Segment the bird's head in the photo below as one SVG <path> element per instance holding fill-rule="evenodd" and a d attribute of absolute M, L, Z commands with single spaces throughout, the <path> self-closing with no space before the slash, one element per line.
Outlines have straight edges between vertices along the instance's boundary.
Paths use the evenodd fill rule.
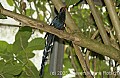
<path fill-rule="evenodd" d="M 59 20 L 62 20 L 60 21 L 65 22 L 66 16 L 66 6 L 61 8 L 59 13 L 58 16 Z"/>
<path fill-rule="evenodd" d="M 67 7 L 66 5 L 64 8 L 63 6 L 60 10 L 60 12 L 65 12 Z"/>

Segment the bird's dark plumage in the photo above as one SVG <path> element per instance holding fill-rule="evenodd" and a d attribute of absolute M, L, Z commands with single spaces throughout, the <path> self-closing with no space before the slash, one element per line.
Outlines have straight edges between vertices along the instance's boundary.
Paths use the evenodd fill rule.
<path fill-rule="evenodd" d="M 42 60 L 40 72 L 40 76 L 42 77 L 43 75 L 45 63 L 47 59 L 48 54 L 51 52 L 53 45 L 54 40 L 56 36 L 52 34 L 47 32 L 45 36 L 46 41 L 45 46 L 45 48 L 43 52 Z M 50 26 L 54 26 L 56 28 L 60 30 L 63 30 L 64 28 L 65 21 L 66 15 L 65 11 L 66 13 L 66 7 L 62 7 L 59 12 L 58 14 L 53 20 L 50 25 Z"/>

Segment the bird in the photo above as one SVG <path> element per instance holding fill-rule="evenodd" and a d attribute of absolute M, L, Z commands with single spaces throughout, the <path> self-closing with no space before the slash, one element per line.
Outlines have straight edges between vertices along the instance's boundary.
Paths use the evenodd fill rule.
<path fill-rule="evenodd" d="M 47 61 L 47 58 L 49 54 L 52 50 L 54 44 L 53 44 L 55 39 L 57 36 L 48 32 L 47 32 L 44 38 L 46 39 L 45 46 L 43 53 L 41 66 L 40 73 L 40 77 L 42 77 L 44 73 L 45 62 Z M 64 26 L 66 17 L 66 6 L 62 7 L 61 6 L 59 13 L 57 15 L 52 21 L 50 25 L 51 26 L 52 26 L 57 29 L 62 30 L 66 29 L 65 28 Z"/>

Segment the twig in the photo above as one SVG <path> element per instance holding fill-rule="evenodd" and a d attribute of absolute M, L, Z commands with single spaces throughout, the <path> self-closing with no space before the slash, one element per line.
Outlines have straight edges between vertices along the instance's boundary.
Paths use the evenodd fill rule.
<path fill-rule="evenodd" d="M 4 26 L 13 27 L 22 27 L 22 25 L 20 25 L 8 24 L 0 23 L 0 26 Z"/>
<path fill-rule="evenodd" d="M 73 44 L 73 45 L 75 49 L 76 55 L 77 55 L 82 67 L 84 71 L 86 76 L 88 77 L 86 78 L 93 78 L 92 74 L 91 74 L 90 70 L 87 65 L 85 60 L 82 54 L 82 52 L 81 52 L 79 47 Z"/>
<path fill-rule="evenodd" d="M 71 58 L 71 62 L 73 66 L 73 67 L 75 70 L 75 72 L 78 72 L 78 70 L 75 63 L 74 57 L 72 51 L 70 51 L 70 56 L 71 56 L 70 60 Z M 79 77 L 77 78 L 82 78 L 80 74 L 75 74 Z"/>

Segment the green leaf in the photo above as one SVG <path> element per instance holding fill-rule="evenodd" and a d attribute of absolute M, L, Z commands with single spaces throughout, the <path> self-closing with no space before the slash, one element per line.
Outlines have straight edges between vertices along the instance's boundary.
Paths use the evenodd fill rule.
<path fill-rule="evenodd" d="M 3 51 L 1 52 L 5 51 L 8 45 L 8 43 L 4 41 L 0 41 L 0 52 Z"/>
<path fill-rule="evenodd" d="M 2 75 L 5 77 L 3 78 L 13 78 L 13 75 L 9 74 L 4 73 L 6 74 Z"/>
<path fill-rule="evenodd" d="M 34 39 L 28 43 L 28 46 L 23 50 L 18 53 L 18 58 L 22 59 L 21 60 L 26 59 L 26 57 L 27 55 L 27 58 L 31 58 L 34 57 L 35 54 L 31 51 L 36 50 L 40 50 L 44 49 L 45 43 L 44 45 L 45 41 L 43 38 L 36 38 Z M 25 60 L 25 61 L 26 61 L 27 60 Z"/>
<path fill-rule="evenodd" d="M 39 78 L 39 72 L 32 62 L 31 63 L 30 59 L 24 68 L 24 71 L 23 72 L 20 76 L 20 78 Z"/>
<path fill-rule="evenodd" d="M 10 65 L 7 65 L 5 69 L 4 70 L 5 72 L 11 74 L 16 75 L 20 74 L 22 71 L 22 65 L 12 65 L 14 66 Z M 5 71 L 5 70 L 6 70 L 7 71 Z"/>
<path fill-rule="evenodd" d="M 13 54 L 11 52 L 11 54 L 7 52 L 3 52 L 5 53 L 0 53 L 0 56 L 6 60 L 11 60 L 9 59 L 13 58 Z"/>
<path fill-rule="evenodd" d="M 25 37 L 27 41 L 29 39 L 32 33 L 32 28 L 28 26 L 23 26 L 25 27 L 21 27 L 16 35 L 15 40 L 16 40 L 22 37 Z"/>
<path fill-rule="evenodd" d="M 13 48 L 14 46 L 13 51 L 14 53 L 17 52 L 24 50 L 27 46 L 28 44 L 28 40 L 31 36 L 32 32 L 32 28 L 25 26 L 27 27 L 24 27 L 20 28 L 18 32 L 15 37 L 15 42 L 13 44 Z"/>
<path fill-rule="evenodd" d="M 26 61 L 26 58 L 30 58 L 34 57 L 35 54 L 31 52 L 33 51 L 28 50 L 24 50 L 20 52 L 19 52 L 17 57 L 23 61 Z"/>
<path fill-rule="evenodd" d="M 32 53 L 27 53 L 27 57 L 29 58 L 33 58 L 35 55 L 35 54 L 31 52 Z"/>
<path fill-rule="evenodd" d="M 27 9 L 26 12 L 27 17 L 28 16 L 32 16 L 35 11 L 36 10 L 31 9 Z"/>
<path fill-rule="evenodd" d="M 13 6 L 14 2 L 13 0 L 6 0 L 9 5 L 12 6 Z"/>
<path fill-rule="evenodd" d="M 5 62 L 3 60 L 0 60 L 0 72 L 1 74 L 4 68 L 5 64 Z"/>
<path fill-rule="evenodd" d="M 4 41 L 0 41 L 0 55 L 3 59 L 4 57 L 4 60 L 10 60 L 8 59 L 13 58 L 13 54 L 12 53 L 8 53 L 11 52 L 13 51 L 7 48 L 10 48 L 11 45 L 12 47 L 12 44 L 8 44 L 8 43 Z M 13 48 L 11 48 L 11 49 L 12 49 Z"/>
<path fill-rule="evenodd" d="M 44 49 L 45 43 L 44 45 L 45 41 L 43 38 L 36 38 L 34 39 L 28 43 L 28 45 L 25 49 L 18 53 L 18 54 L 21 59 L 21 60 L 27 57 L 26 56 L 26 54 L 28 58 L 32 58 L 35 54 L 31 52 L 34 50 L 40 50 Z"/>
<path fill-rule="evenodd" d="M 2 67 L 2 69 L 0 73 L 6 78 L 10 78 L 8 77 L 13 78 L 15 76 L 19 75 L 22 71 L 22 68 L 23 66 L 17 63 L 13 65 L 11 62 L 7 62 L 7 63 L 0 61 L 0 65 L 2 65 L 1 69 Z"/>
<path fill-rule="evenodd" d="M 40 50 L 44 49 L 45 45 L 44 42 L 45 44 L 45 39 L 41 38 L 36 38 L 34 39 L 28 43 L 28 45 L 27 49 L 34 50 Z"/>
<path fill-rule="evenodd" d="M 7 52 L 12 52 L 13 50 L 13 44 L 9 44 L 7 47 Z"/>

